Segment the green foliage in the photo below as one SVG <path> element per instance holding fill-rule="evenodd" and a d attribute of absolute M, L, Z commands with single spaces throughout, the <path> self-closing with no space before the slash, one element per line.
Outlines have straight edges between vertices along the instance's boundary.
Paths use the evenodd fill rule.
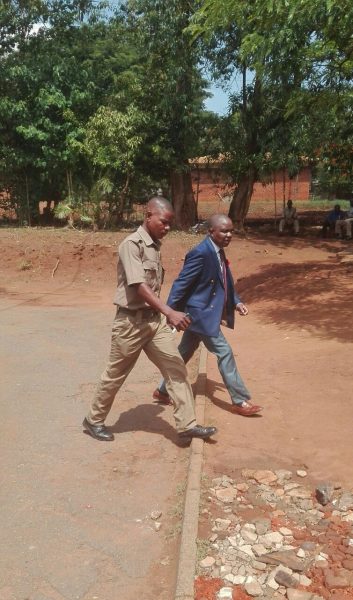
<path fill-rule="evenodd" d="M 230 114 L 223 122 L 221 134 L 229 162 L 228 167 L 239 187 L 246 178 L 269 178 L 274 170 L 286 168 L 293 176 L 304 163 L 316 165 L 318 160 L 326 166 L 325 152 L 341 139 L 348 162 L 352 143 L 352 86 L 353 48 L 351 24 L 353 20 L 353 4 L 347 0 L 294 0 L 289 3 L 285 0 L 256 0 L 248 4 L 237 0 L 204 0 L 194 17 L 189 30 L 194 40 L 201 38 L 207 41 L 207 53 L 214 75 L 226 81 L 239 75 L 243 77 L 242 92 L 232 98 Z M 350 178 L 351 174 L 340 160 L 341 176 Z"/>
<path fill-rule="evenodd" d="M 131 104 L 125 112 L 118 111 L 108 107 L 100 107 L 96 113 L 89 120 L 87 126 L 84 147 L 93 164 L 106 169 L 119 171 L 126 175 L 132 171 L 136 163 L 136 159 L 144 139 L 144 134 L 143 129 L 146 122 L 146 118 L 144 114 Z"/>

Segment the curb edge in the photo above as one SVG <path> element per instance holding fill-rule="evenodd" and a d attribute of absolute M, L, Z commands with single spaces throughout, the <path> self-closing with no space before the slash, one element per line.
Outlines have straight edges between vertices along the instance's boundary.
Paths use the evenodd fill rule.
<path fill-rule="evenodd" d="M 201 481 L 201 475 L 203 460 L 204 440 L 194 438 L 191 443 L 191 447 L 184 506 L 184 512 L 178 562 L 176 587 L 174 600 L 194 600 L 194 582 L 196 566 L 197 547 L 196 542 L 198 530 L 199 508 Z M 205 407 L 206 397 L 206 383 L 207 375 L 206 371 L 207 357 L 207 350 L 202 343 L 199 363 L 195 407 L 197 422 L 204 424 Z"/>

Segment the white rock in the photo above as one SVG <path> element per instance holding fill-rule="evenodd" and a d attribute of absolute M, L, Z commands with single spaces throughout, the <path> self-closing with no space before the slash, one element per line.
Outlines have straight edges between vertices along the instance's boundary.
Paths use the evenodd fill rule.
<path fill-rule="evenodd" d="M 252 477 L 259 483 L 267 484 L 276 482 L 277 480 L 277 476 L 276 474 L 269 470 L 259 470 L 254 472 Z"/>
<path fill-rule="evenodd" d="M 269 587 L 274 590 L 276 590 L 280 587 L 279 586 L 276 581 L 272 578 L 269 578 L 268 580 L 267 578 L 266 585 Z"/>
<path fill-rule="evenodd" d="M 300 584 L 306 587 L 307 586 L 311 585 L 312 581 L 312 580 L 303 574 L 299 574 L 299 580 Z"/>
<path fill-rule="evenodd" d="M 289 529 L 285 527 L 281 527 L 279 530 L 280 533 L 284 536 L 290 536 L 292 535 L 292 531 Z"/>
<path fill-rule="evenodd" d="M 161 527 L 162 527 L 162 523 L 160 522 L 155 521 L 154 524 L 155 531 L 158 531 L 156 532 L 160 531 Z"/>
<path fill-rule="evenodd" d="M 220 573 L 223 577 L 224 576 L 232 572 L 232 567 L 229 565 L 222 565 L 220 568 Z"/>
<path fill-rule="evenodd" d="M 287 596 L 288 600 L 310 600 L 312 599 L 312 595 L 310 592 L 306 592 L 306 591 L 289 588 L 287 590 Z"/>
<path fill-rule="evenodd" d="M 215 525 L 217 530 L 222 531 L 226 531 L 231 523 L 231 520 L 227 519 L 225 519 L 217 518 L 215 521 Z"/>
<path fill-rule="evenodd" d="M 249 487 L 249 485 L 248 484 L 244 482 L 245 483 L 240 483 L 236 484 L 236 489 L 240 492 L 244 492 L 248 491 Z"/>
<path fill-rule="evenodd" d="M 217 595 L 217 600 L 232 600 L 233 593 L 233 589 L 228 587 L 224 587 L 220 589 Z"/>
<path fill-rule="evenodd" d="M 236 536 L 231 536 L 227 538 L 227 539 L 231 545 L 232 546 L 236 548 L 239 546 L 239 538 Z"/>
<path fill-rule="evenodd" d="M 263 544 L 254 544 L 252 548 L 253 551 L 256 556 L 260 556 L 267 553 L 267 550 Z"/>
<path fill-rule="evenodd" d="M 279 565 L 271 572 L 269 574 L 266 583 L 266 585 L 270 587 L 271 589 L 276 590 L 279 588 L 279 584 L 276 582 L 275 577 L 278 571 L 283 569 L 283 566 Z"/>
<path fill-rule="evenodd" d="M 300 484 L 292 482 L 284 485 L 284 490 L 287 492 L 293 489 L 300 487 Z"/>
<path fill-rule="evenodd" d="M 252 546 L 250 545 L 242 545 L 240 548 L 240 552 L 242 552 L 251 557 L 254 557 L 254 554 L 252 550 Z"/>
<path fill-rule="evenodd" d="M 281 544 L 283 541 L 283 537 L 281 533 L 274 531 L 276 532 L 271 532 L 264 534 L 266 535 L 261 536 L 262 540 L 262 541 L 266 546 L 266 543 L 273 544 Z"/>
<path fill-rule="evenodd" d="M 255 580 L 256 581 L 246 582 L 244 586 L 246 591 L 248 595 L 255 597 L 260 596 L 264 593 L 263 592 L 261 585 Z"/>
<path fill-rule="evenodd" d="M 200 561 L 200 567 L 204 568 L 208 568 L 212 567 L 215 563 L 215 558 L 211 556 L 207 556 L 207 557 Z"/>
<path fill-rule="evenodd" d="M 307 475 L 307 471 L 303 470 L 297 470 L 296 472 L 297 476 L 301 477 L 302 478 L 306 477 Z"/>
<path fill-rule="evenodd" d="M 233 584 L 234 584 L 234 575 L 231 573 L 228 574 L 223 577 L 224 580 L 229 582 Z"/>
<path fill-rule="evenodd" d="M 280 469 L 275 471 L 276 477 L 277 475 L 278 480 L 283 481 L 291 479 L 292 475 L 292 472 L 288 470 L 282 469 Z"/>
<path fill-rule="evenodd" d="M 288 491 L 286 494 L 292 498 L 305 499 L 310 499 L 312 495 L 311 491 L 304 488 L 296 488 Z"/>
<path fill-rule="evenodd" d="M 270 530 L 271 524 L 271 523 L 270 519 L 264 518 L 259 518 L 255 520 L 255 526 L 256 532 L 258 535 L 262 535 L 266 533 Z"/>
<path fill-rule="evenodd" d="M 347 515 L 342 517 L 342 521 L 349 522 L 353 522 L 353 513 L 351 513 Z"/>
<path fill-rule="evenodd" d="M 264 563 L 259 561 L 254 560 L 252 564 L 253 568 L 260 571 L 265 571 L 267 567 L 268 566 Z"/>
<path fill-rule="evenodd" d="M 329 563 L 328 562 L 328 561 L 322 558 L 317 558 L 319 559 L 315 560 L 315 566 L 317 566 L 319 568 L 324 569 L 328 568 Z"/>
<path fill-rule="evenodd" d="M 304 550 L 301 548 L 300 547 L 296 554 L 299 558 L 305 558 L 306 554 Z"/>
<path fill-rule="evenodd" d="M 254 531 L 250 531 L 243 529 L 241 531 L 241 535 L 244 541 L 251 543 L 255 543 L 257 540 L 257 535 Z"/>
<path fill-rule="evenodd" d="M 156 520 L 160 518 L 162 515 L 162 511 L 158 510 L 155 510 L 150 513 L 150 517 L 152 520 Z"/>
<path fill-rule="evenodd" d="M 233 584 L 236 585 L 241 585 L 245 582 L 245 578 L 246 579 L 244 575 L 238 575 L 240 574 L 233 576 Z"/>
<path fill-rule="evenodd" d="M 216 490 L 216 495 L 217 499 L 224 503 L 232 503 L 234 500 L 236 496 L 236 491 L 232 488 L 224 488 Z"/>
<path fill-rule="evenodd" d="M 262 585 L 266 583 L 267 575 L 267 573 L 264 573 L 258 577 L 258 582 L 259 580 L 260 585 Z"/>

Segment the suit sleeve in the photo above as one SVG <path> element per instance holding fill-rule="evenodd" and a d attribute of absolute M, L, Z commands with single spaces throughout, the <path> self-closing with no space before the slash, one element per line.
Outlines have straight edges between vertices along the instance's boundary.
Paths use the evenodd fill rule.
<path fill-rule="evenodd" d="M 183 310 L 192 290 L 194 287 L 204 268 L 204 256 L 199 252 L 193 250 L 186 255 L 184 265 L 182 270 L 173 284 L 167 300 L 168 305 L 177 310 Z"/>
<path fill-rule="evenodd" d="M 233 277 L 231 272 L 228 267 L 227 271 L 228 277 L 228 282 L 230 281 L 232 286 L 233 292 L 233 296 L 234 308 L 237 304 L 242 303 L 242 301 L 236 291 Z"/>

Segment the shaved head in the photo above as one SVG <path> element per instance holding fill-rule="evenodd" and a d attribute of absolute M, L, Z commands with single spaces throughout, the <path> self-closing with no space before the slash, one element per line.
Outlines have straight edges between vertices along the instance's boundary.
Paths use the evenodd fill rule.
<path fill-rule="evenodd" d="M 233 227 L 232 221 L 226 215 L 222 214 L 213 214 L 208 220 L 208 228 L 209 230 L 213 230 L 213 229 L 224 225 L 228 227 Z"/>
<path fill-rule="evenodd" d="M 157 211 L 167 211 L 173 213 L 175 213 L 171 204 L 166 198 L 159 196 L 153 196 L 155 197 L 151 197 L 147 204 L 146 209 L 147 213 L 151 213 Z"/>
<path fill-rule="evenodd" d="M 232 238 L 233 230 L 233 224 L 230 218 L 223 214 L 215 214 L 210 217 L 208 221 L 208 225 L 209 235 L 213 242 L 220 248 L 224 248 L 228 246 Z"/>
<path fill-rule="evenodd" d="M 154 196 L 147 202 L 146 211 L 143 227 L 147 230 L 154 241 L 161 240 L 170 230 L 174 216 L 174 211 L 170 202 L 162 196 Z"/>

